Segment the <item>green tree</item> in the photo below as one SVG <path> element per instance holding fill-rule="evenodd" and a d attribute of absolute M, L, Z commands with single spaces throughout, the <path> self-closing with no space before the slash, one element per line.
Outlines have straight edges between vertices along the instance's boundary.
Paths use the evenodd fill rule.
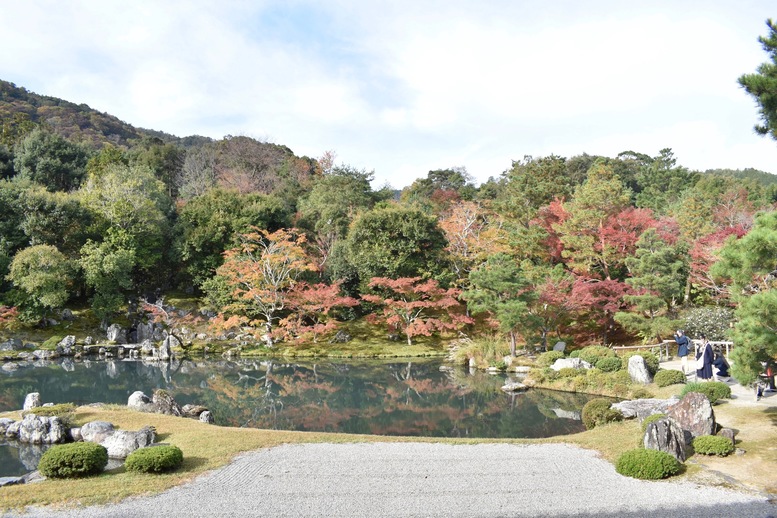
<path fill-rule="evenodd" d="M 126 296 L 133 286 L 132 274 L 135 264 L 134 251 L 123 248 L 114 243 L 108 242 L 98 243 L 90 240 L 82 247 L 79 264 L 83 271 L 86 283 L 93 291 L 91 302 L 93 313 L 100 319 L 102 324 L 107 325 L 110 318 L 118 312 L 126 300 Z"/>
<path fill-rule="evenodd" d="M 172 144 L 167 144 L 158 138 L 144 137 L 139 144 L 133 147 L 128 153 L 129 165 L 148 167 L 153 173 L 156 178 L 164 183 L 168 196 L 174 199 L 178 195 L 176 179 L 177 179 L 186 155 L 186 151 Z"/>
<path fill-rule="evenodd" d="M 290 217 L 280 200 L 274 197 L 255 193 L 242 195 L 235 191 L 214 188 L 180 206 L 175 230 L 177 250 L 185 272 L 194 281 L 195 285 L 200 286 L 215 274 L 216 269 L 223 263 L 223 253 L 238 244 L 237 234 L 248 232 L 253 227 L 274 231 L 288 226 Z"/>
<path fill-rule="evenodd" d="M 537 297 L 516 260 L 503 252 L 488 257 L 487 261 L 469 273 L 470 288 L 461 295 L 467 302 L 468 309 L 474 314 L 488 313 L 498 322 L 499 330 L 509 337 L 511 355 L 515 357 L 517 334 L 536 326 L 541 323 L 529 310 L 529 306 Z"/>
<path fill-rule="evenodd" d="M 446 240 L 434 217 L 426 215 L 421 210 L 390 207 L 383 207 L 364 213 L 355 220 L 350 229 L 347 240 L 349 262 L 356 268 L 363 283 L 374 277 L 400 278 L 405 277 L 434 277 L 442 274 L 446 271 L 444 250 L 446 245 Z"/>
<path fill-rule="evenodd" d="M 772 288 L 753 295 L 742 302 L 735 312 L 736 322 L 732 335 L 735 346 L 731 353 L 732 365 L 732 375 L 744 386 L 757 380 L 759 375 L 764 371 L 763 363 L 774 364 L 777 359 L 777 288 Z"/>
<path fill-rule="evenodd" d="M 55 246 L 68 257 L 73 258 L 77 257 L 80 249 L 86 241 L 93 220 L 91 212 L 81 203 L 78 195 L 74 193 L 56 192 L 50 192 L 40 186 L 34 185 L 22 191 L 19 201 L 23 216 L 20 226 L 30 245 L 47 244 Z"/>
<path fill-rule="evenodd" d="M 53 246 L 47 245 L 35 245 L 19 251 L 12 260 L 9 273 L 7 277 L 19 291 L 21 296 L 19 306 L 21 318 L 26 321 L 33 322 L 41 320 L 51 311 L 61 308 L 69 298 L 69 289 L 72 279 L 72 267 L 67 258 Z"/>
<path fill-rule="evenodd" d="M 766 22 L 769 31 L 767 36 L 760 36 L 758 39 L 770 60 L 758 66 L 757 73 L 745 74 L 738 78 L 738 82 L 748 93 L 754 97 L 758 105 L 762 123 L 755 126 L 755 131 L 762 135 L 770 135 L 773 139 L 777 139 L 777 25 L 770 18 Z"/>
<path fill-rule="evenodd" d="M 55 134 L 37 129 L 26 136 L 14 149 L 14 165 L 18 177 L 28 179 L 41 184 L 51 191 L 68 191 L 79 187 L 85 175 L 87 159 L 87 153 L 79 144 L 74 144 Z"/>
<path fill-rule="evenodd" d="M 649 208 L 658 213 L 665 213 L 668 206 L 679 198 L 683 192 L 694 185 L 698 178 L 698 174 L 678 165 L 671 149 L 667 148 L 661 150 L 660 154 L 641 167 L 637 175 L 637 180 L 639 191 L 636 196 L 636 203 L 637 207 Z"/>
<path fill-rule="evenodd" d="M 646 341 L 655 338 L 660 342 L 662 336 L 678 326 L 679 321 L 670 317 L 678 299 L 682 297 L 682 290 L 687 274 L 687 262 L 682 260 L 683 251 L 665 242 L 653 227 L 644 232 L 637 243 L 637 249 L 635 255 L 624 260 L 632 275 L 625 282 L 631 286 L 636 294 L 623 297 L 633 306 L 633 311 L 616 313 L 615 320 L 626 328 L 637 333 Z"/>

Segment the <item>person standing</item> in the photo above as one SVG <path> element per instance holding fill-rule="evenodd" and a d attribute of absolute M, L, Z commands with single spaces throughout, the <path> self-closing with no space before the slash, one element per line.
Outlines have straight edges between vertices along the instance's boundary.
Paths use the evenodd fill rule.
<path fill-rule="evenodd" d="M 696 357 L 696 377 L 703 380 L 709 380 L 713 377 L 712 364 L 714 355 L 712 347 L 707 338 L 703 333 L 701 336 L 702 346 L 697 350 Z"/>
<path fill-rule="evenodd" d="M 689 347 L 690 343 L 688 338 L 682 330 L 677 330 L 675 334 L 674 339 L 678 345 L 678 355 L 681 360 L 681 366 L 683 374 L 688 374 L 688 361 Z"/>

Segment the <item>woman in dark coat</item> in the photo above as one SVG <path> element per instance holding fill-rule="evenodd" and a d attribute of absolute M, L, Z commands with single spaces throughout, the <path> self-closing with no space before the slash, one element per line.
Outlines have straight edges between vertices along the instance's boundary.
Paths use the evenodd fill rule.
<path fill-rule="evenodd" d="M 714 358 L 712 364 L 715 369 L 714 376 L 716 380 L 720 377 L 722 378 L 726 378 L 730 377 L 729 370 L 730 367 L 724 356 L 718 352 L 714 352 Z"/>
<path fill-rule="evenodd" d="M 696 354 L 697 366 L 696 374 L 698 379 L 708 380 L 713 377 L 712 364 L 713 358 L 714 356 L 712 347 L 705 335 L 701 335 L 703 345 L 699 349 Z M 700 359 L 702 360 L 702 364 L 701 368 L 698 368 L 698 364 Z"/>
<path fill-rule="evenodd" d="M 681 367 L 684 374 L 688 374 L 688 358 L 690 341 L 689 340 L 682 330 L 678 330 L 675 334 L 674 339 L 678 345 L 678 355 L 681 360 Z"/>

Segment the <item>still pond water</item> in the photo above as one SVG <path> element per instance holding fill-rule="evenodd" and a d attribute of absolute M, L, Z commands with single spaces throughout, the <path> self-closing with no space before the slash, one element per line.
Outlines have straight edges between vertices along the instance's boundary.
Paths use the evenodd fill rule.
<path fill-rule="evenodd" d="M 507 394 L 500 390 L 508 376 L 462 370 L 441 370 L 441 360 L 413 359 L 406 360 L 347 362 L 330 360 L 288 363 L 275 360 L 207 360 L 174 362 L 170 365 L 132 360 L 117 361 L 61 359 L 51 362 L 20 363 L 16 370 L 0 369 L 0 411 L 20 409 L 28 392 L 40 392 L 43 402 L 84 404 L 96 402 L 125 404 L 130 394 L 139 389 L 150 396 L 157 387 L 167 389 L 180 404 L 195 403 L 209 407 L 218 425 L 286 430 L 318 431 L 386 435 L 489 438 L 536 438 L 575 433 L 584 430 L 579 412 L 591 396 L 550 391 L 534 390 L 520 394 Z M 0 444 L 0 476 L 25 473 L 38 462 L 39 449 L 12 443 Z"/>

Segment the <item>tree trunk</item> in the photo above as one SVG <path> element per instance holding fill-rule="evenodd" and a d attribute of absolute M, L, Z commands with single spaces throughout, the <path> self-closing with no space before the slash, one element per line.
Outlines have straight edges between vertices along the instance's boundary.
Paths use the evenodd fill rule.
<path fill-rule="evenodd" d="M 514 332 L 510 330 L 510 353 L 512 358 L 516 357 L 516 337 Z"/>

